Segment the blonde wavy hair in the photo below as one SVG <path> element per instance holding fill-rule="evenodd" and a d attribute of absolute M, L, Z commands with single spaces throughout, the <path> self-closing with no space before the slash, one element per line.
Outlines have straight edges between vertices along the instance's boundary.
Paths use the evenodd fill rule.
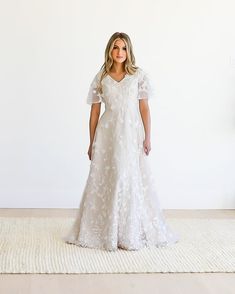
<path fill-rule="evenodd" d="M 102 85 L 101 83 L 104 77 L 108 74 L 109 74 L 111 68 L 113 64 L 112 52 L 114 45 L 114 44 L 117 39 L 121 39 L 125 43 L 126 49 L 127 57 L 124 63 L 124 67 L 127 74 L 134 74 L 138 68 L 135 64 L 135 57 L 133 53 L 133 50 L 132 43 L 129 36 L 125 33 L 121 32 L 115 32 L 110 38 L 106 46 L 105 53 L 105 60 L 103 64 L 100 69 L 101 71 L 100 79 L 97 88 L 98 92 L 102 94 Z"/>

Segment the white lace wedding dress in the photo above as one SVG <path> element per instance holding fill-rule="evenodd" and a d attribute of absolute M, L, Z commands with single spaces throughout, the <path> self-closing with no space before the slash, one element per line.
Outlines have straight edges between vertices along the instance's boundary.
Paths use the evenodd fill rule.
<path fill-rule="evenodd" d="M 161 209 L 156 190 L 153 176 L 148 162 L 149 158 L 143 150 L 144 128 L 139 109 L 139 99 L 149 99 L 151 94 L 151 84 L 148 76 L 143 69 L 139 68 L 134 75 L 126 75 L 119 83 L 108 74 L 102 81 L 103 94 L 101 96 L 97 91 L 97 83 L 102 71 L 98 72 L 91 83 L 87 99 L 88 104 L 101 102 L 105 103 L 105 109 L 98 122 L 92 147 L 92 155 L 89 173 L 75 221 L 71 229 L 64 237 L 65 242 L 85 247 L 112 251 L 120 248 L 128 250 L 138 250 L 145 247 L 158 246 L 167 246 L 178 242 L 180 236 L 167 225 Z"/>

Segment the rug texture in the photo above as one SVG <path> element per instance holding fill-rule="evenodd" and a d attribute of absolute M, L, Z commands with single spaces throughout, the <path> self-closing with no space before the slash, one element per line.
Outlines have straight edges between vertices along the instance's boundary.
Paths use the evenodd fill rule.
<path fill-rule="evenodd" d="M 113 252 L 95 249 L 85 248 L 63 242 L 63 237 L 73 224 L 75 218 L 69 217 L 65 218 L 59 217 L 16 217 L 0 217 L 0 273 L 155 273 L 180 273 L 235 272 L 235 219 L 166 218 L 168 223 L 180 236 L 180 241 L 171 247 L 159 248 L 145 248 L 138 251 L 132 251 L 120 250 Z"/>

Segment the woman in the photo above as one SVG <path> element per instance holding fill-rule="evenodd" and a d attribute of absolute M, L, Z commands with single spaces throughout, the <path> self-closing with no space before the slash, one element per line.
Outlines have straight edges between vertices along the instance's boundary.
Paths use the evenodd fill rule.
<path fill-rule="evenodd" d="M 132 250 L 138 250 L 145 247 L 164 247 L 178 242 L 179 238 L 177 233 L 172 231 L 166 223 L 161 210 L 148 160 L 148 156 L 151 149 L 150 130 L 151 121 L 148 100 L 151 96 L 151 88 L 149 79 L 145 71 L 135 65 L 135 59 L 130 38 L 127 34 L 117 32 L 112 35 L 107 44 L 105 52 L 105 61 L 91 83 L 87 99 L 87 103 L 91 105 L 89 126 L 90 134 L 90 145 L 88 151 L 88 155 L 91 162 L 89 173 L 80 204 L 79 210 L 75 221 L 70 231 L 65 237 L 65 241 L 82 247 L 95 248 L 112 251 L 119 249 Z M 101 102 L 105 103 L 105 110 L 100 119 Z"/>

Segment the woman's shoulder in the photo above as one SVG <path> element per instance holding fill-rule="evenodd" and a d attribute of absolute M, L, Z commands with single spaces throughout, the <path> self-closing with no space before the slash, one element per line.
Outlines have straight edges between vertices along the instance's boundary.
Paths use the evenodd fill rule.
<path fill-rule="evenodd" d="M 93 73 L 92 81 L 92 84 L 97 84 L 99 81 L 102 73 L 101 70 L 99 70 Z"/>
<path fill-rule="evenodd" d="M 146 74 L 147 72 L 147 70 L 146 69 L 142 67 L 138 67 L 137 70 L 139 74 Z"/>
<path fill-rule="evenodd" d="M 102 74 L 102 70 L 100 68 L 97 72 L 96 70 L 95 78 L 97 79 L 101 79 L 100 78 Z"/>
<path fill-rule="evenodd" d="M 144 68 L 142 67 L 138 67 L 136 72 L 139 79 L 142 79 L 148 76 L 148 71 Z"/>

